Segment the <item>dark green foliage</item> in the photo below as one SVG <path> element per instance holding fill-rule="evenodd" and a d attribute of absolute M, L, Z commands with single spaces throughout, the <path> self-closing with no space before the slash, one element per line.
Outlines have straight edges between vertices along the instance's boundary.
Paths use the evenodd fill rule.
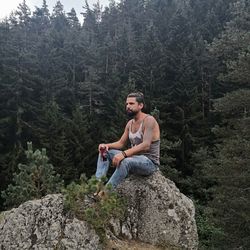
<path fill-rule="evenodd" d="M 218 242 L 222 240 L 225 236 L 225 235 L 222 228 L 220 228 L 213 222 L 211 218 L 212 216 L 211 211 L 210 211 L 203 206 L 199 205 L 199 203 L 196 203 L 196 218 L 195 216 L 198 231 L 199 239 L 199 249 L 203 250 L 208 249 L 218 249 L 216 245 L 216 242 Z"/>
<path fill-rule="evenodd" d="M 206 177 L 212 178 L 216 181 L 216 185 L 213 189 L 213 195 L 214 199 L 209 202 L 209 206 L 213 212 L 213 217 L 210 217 L 212 221 L 223 229 L 225 237 L 216 242 L 218 247 L 236 247 L 241 246 L 244 250 L 250 245 L 250 230 L 249 226 L 250 214 L 249 210 L 250 200 L 249 184 L 250 180 L 249 164 L 250 164 L 249 152 L 250 148 L 250 125 L 249 114 L 245 111 L 250 109 L 250 90 L 239 90 L 226 95 L 222 98 L 218 99 L 215 105 L 215 110 L 222 114 L 223 122 L 220 126 L 216 126 L 213 131 L 217 136 L 218 140 L 211 157 L 206 160 Z"/>
<path fill-rule="evenodd" d="M 48 162 L 49 160 L 46 154 L 46 150 L 45 149 L 33 151 L 32 144 L 31 142 L 27 143 L 28 148 L 25 152 L 27 159 L 27 164 L 18 164 L 18 172 L 14 174 L 13 183 L 8 185 L 8 188 L 4 191 L 2 191 L 2 196 L 5 200 L 5 206 L 10 207 L 19 205 L 24 202 L 28 200 L 41 198 L 47 194 L 53 193 L 60 192 L 63 186 L 63 183 L 60 179 L 59 175 L 57 175 L 53 169 L 53 165 Z"/>
<path fill-rule="evenodd" d="M 125 214 L 125 202 L 116 192 L 112 191 L 107 187 L 104 187 L 103 180 L 97 180 L 94 176 L 88 180 L 85 176 L 81 176 L 81 177 L 78 183 L 73 182 L 69 185 L 68 185 L 64 191 L 65 201 L 65 208 L 68 210 L 80 219 L 84 219 L 90 223 L 96 231 L 100 237 L 102 241 L 105 241 L 105 229 L 107 229 L 111 218 L 118 218 L 122 219 Z M 105 196 L 99 199 L 97 195 L 95 198 L 93 194 L 101 190 L 106 190 Z"/>
<path fill-rule="evenodd" d="M 200 239 L 204 247 L 230 249 L 230 243 L 237 248 L 249 246 L 249 241 L 246 237 L 248 220 L 247 207 L 242 202 L 248 194 L 246 184 L 249 180 L 247 151 L 241 149 L 241 144 L 248 150 L 249 96 L 249 34 L 249 0 L 146 0 L 123 0 L 120 4 L 111 1 L 109 7 L 102 10 L 98 4 L 92 7 L 83 1 L 83 13 L 84 23 L 80 23 L 74 9 L 66 14 L 62 4 L 57 1 L 51 14 L 45 0 L 41 7 L 37 7 L 33 15 L 25 1 L 5 20 L 0 22 L 0 136 L 0 190 L 5 190 L 11 182 L 13 174 L 17 172 L 18 163 L 24 161 L 24 149 L 27 141 L 33 141 L 34 147 L 45 147 L 56 172 L 60 174 L 66 183 L 76 180 L 84 172 L 88 178 L 95 173 L 97 147 L 99 143 L 117 140 L 122 133 L 126 122 L 124 111 L 124 103 L 128 92 L 137 90 L 144 92 L 147 104 L 146 112 L 154 114 L 158 119 L 161 129 L 161 171 L 168 177 L 175 181 L 180 190 L 197 201 Z M 233 217 L 226 212 L 222 214 L 224 207 L 229 207 L 240 212 Z M 232 240 L 225 243 L 224 236 Z M 222 179 L 223 173 L 227 173 L 227 178 Z M 232 193 L 232 198 L 227 196 L 228 191 Z M 231 175 L 235 177 L 233 185 Z"/>

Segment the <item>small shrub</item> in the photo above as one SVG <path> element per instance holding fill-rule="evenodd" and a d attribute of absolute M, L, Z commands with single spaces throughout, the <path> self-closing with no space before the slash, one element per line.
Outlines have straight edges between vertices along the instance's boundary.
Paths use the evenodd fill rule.
<path fill-rule="evenodd" d="M 94 177 L 88 180 L 87 180 L 85 176 L 82 176 L 78 183 L 74 182 L 67 186 L 65 190 L 63 191 L 65 199 L 65 208 L 78 218 L 86 221 L 90 223 L 100 237 L 101 241 L 105 243 L 105 230 L 108 226 L 111 218 L 123 218 L 125 211 L 125 202 L 115 191 L 111 191 L 110 187 L 105 187 L 104 184 L 105 179 L 98 180 Z M 95 199 L 93 194 L 101 190 L 106 190 L 105 195 L 102 199 Z"/>

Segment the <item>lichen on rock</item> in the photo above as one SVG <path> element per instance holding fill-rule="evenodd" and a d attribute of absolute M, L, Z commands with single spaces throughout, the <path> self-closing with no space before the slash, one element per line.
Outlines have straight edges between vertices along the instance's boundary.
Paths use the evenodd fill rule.
<path fill-rule="evenodd" d="M 195 209 L 192 200 L 182 194 L 173 182 L 166 178 L 158 171 L 149 177 L 130 176 L 124 183 L 118 186 L 118 192 L 128 200 L 128 204 L 126 220 L 122 222 L 120 234 L 124 235 L 131 239 L 136 239 L 156 245 L 180 247 L 182 249 L 198 249 L 198 238 L 195 220 Z"/>
<path fill-rule="evenodd" d="M 88 224 L 75 218 L 71 219 L 66 217 L 64 212 L 63 197 L 62 195 L 55 194 L 53 195 L 48 195 L 41 199 L 29 201 L 24 203 L 18 207 L 4 213 L 4 215 L 0 223 L 0 248 L 8 250 L 17 249 L 84 249 L 89 250 L 100 249 L 100 244 L 98 235 L 95 232 Z"/>
<path fill-rule="evenodd" d="M 173 182 L 164 177 L 160 172 L 157 172 L 148 177 L 131 176 L 118 186 L 117 192 L 127 200 L 126 217 L 121 219 L 113 218 L 110 222 L 110 226 L 107 230 L 107 235 L 111 240 L 116 239 L 121 240 L 124 236 L 128 241 L 148 243 L 166 249 L 198 249 L 198 239 L 196 225 L 194 216 L 195 210 L 192 200 L 187 197 L 180 192 Z M 0 249 L 10 250 L 13 249 L 73 249 L 94 250 L 103 249 L 100 238 L 93 229 L 86 221 L 71 217 L 65 212 L 63 195 L 59 194 L 48 195 L 41 199 L 29 201 L 24 203 L 17 208 L 14 208 L 1 214 L 0 225 Z"/>

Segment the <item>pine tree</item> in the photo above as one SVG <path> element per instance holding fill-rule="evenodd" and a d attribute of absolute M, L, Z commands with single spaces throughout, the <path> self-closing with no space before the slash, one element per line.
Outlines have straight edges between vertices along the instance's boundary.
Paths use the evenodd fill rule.
<path fill-rule="evenodd" d="M 67 131 L 67 132 L 71 147 L 71 153 L 74 164 L 75 173 L 76 173 L 75 177 L 79 177 L 83 172 L 87 176 L 91 176 L 94 174 L 95 168 L 93 167 L 90 168 L 89 166 L 95 166 L 95 162 L 97 153 L 97 147 L 92 137 L 92 133 L 91 124 L 89 121 L 88 116 L 83 111 L 81 107 L 76 107 L 73 113 L 72 120 L 69 121 L 69 125 Z"/>
<path fill-rule="evenodd" d="M 68 126 L 69 122 L 64 116 L 62 111 L 57 103 L 54 101 L 46 105 L 44 105 L 39 117 L 39 125 L 34 132 L 41 146 L 47 149 L 50 158 L 52 163 L 55 167 L 56 172 L 60 174 L 65 181 L 68 181 L 76 176 L 75 171 L 76 171 L 73 166 L 72 151 L 68 137 L 69 135 L 69 130 Z"/>
<path fill-rule="evenodd" d="M 34 51 L 33 36 L 29 36 L 31 24 L 30 11 L 25 1 L 18 6 L 18 11 L 12 14 L 12 18 L 6 20 L 4 26 L 0 25 L 4 28 L 1 33 L 0 51 L 1 55 L 1 76 L 0 80 L 1 92 L 0 96 L 1 102 L 0 106 L 1 110 L 1 134 L 3 137 L 2 143 L 3 150 L 1 150 L 1 174 L 5 176 L 1 185 L 6 188 L 6 185 L 9 181 L 11 176 L 16 170 L 17 163 L 23 158 L 23 146 L 28 139 L 33 139 L 31 130 L 32 124 L 36 117 L 37 107 L 39 100 L 35 98 L 39 95 L 39 88 L 37 88 L 37 76 L 36 71 L 32 65 L 35 65 L 35 61 L 32 55 Z"/>
<path fill-rule="evenodd" d="M 46 33 L 49 28 L 50 28 L 50 16 L 48 6 L 46 0 L 43 0 L 42 8 L 36 7 L 36 9 L 33 13 L 32 20 L 31 19 L 32 28 L 36 33 L 37 39 L 45 33 Z"/>
<path fill-rule="evenodd" d="M 215 106 L 215 110 L 221 114 L 222 118 L 222 124 L 215 126 L 213 130 L 217 139 L 217 143 L 210 158 L 206 163 L 206 174 L 215 180 L 216 184 L 213 188 L 213 199 L 209 204 L 213 211 L 213 221 L 224 230 L 224 238 L 218 240 L 214 239 L 218 247 L 229 248 L 238 248 L 247 249 L 250 245 L 250 240 L 249 221 L 250 217 L 249 208 L 250 202 L 249 184 L 250 180 L 249 167 L 250 162 L 249 158 L 250 142 L 250 128 L 249 124 L 250 94 L 250 90 L 237 90 L 224 96 L 216 101 Z"/>
<path fill-rule="evenodd" d="M 242 0 L 238 0 L 231 6 L 232 20 L 226 24 L 225 29 L 218 37 L 214 39 L 213 43 L 209 47 L 210 53 L 217 62 L 217 79 L 218 77 L 222 95 L 226 92 L 235 90 L 241 88 L 250 88 L 249 75 L 249 69 L 248 71 L 250 65 L 249 61 L 250 55 L 249 49 L 250 31 L 249 33 L 250 26 L 249 17 L 250 7 L 248 1 Z"/>
<path fill-rule="evenodd" d="M 45 195 L 51 193 L 60 191 L 63 185 L 63 183 L 60 179 L 59 175 L 54 172 L 53 166 L 49 162 L 45 149 L 33 151 L 32 144 L 30 141 L 27 145 L 28 145 L 28 149 L 26 150 L 27 164 L 19 164 L 18 166 L 19 172 L 15 173 L 13 179 L 13 184 L 9 184 L 7 189 L 2 192 L 2 196 L 5 200 L 6 207 L 12 206 L 16 206 L 26 201 L 31 199 L 40 198 Z"/>

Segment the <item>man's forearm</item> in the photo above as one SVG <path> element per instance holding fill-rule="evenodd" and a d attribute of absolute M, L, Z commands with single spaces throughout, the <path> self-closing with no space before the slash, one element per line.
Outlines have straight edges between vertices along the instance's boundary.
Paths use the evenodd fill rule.
<path fill-rule="evenodd" d="M 129 157 L 134 155 L 143 153 L 149 151 L 150 147 L 150 144 L 148 143 L 144 142 L 142 143 L 137 145 L 133 147 L 126 150 L 125 149 L 125 154 Z"/>
<path fill-rule="evenodd" d="M 112 143 L 105 144 L 107 145 L 109 149 L 121 149 L 125 146 L 119 141 Z"/>

